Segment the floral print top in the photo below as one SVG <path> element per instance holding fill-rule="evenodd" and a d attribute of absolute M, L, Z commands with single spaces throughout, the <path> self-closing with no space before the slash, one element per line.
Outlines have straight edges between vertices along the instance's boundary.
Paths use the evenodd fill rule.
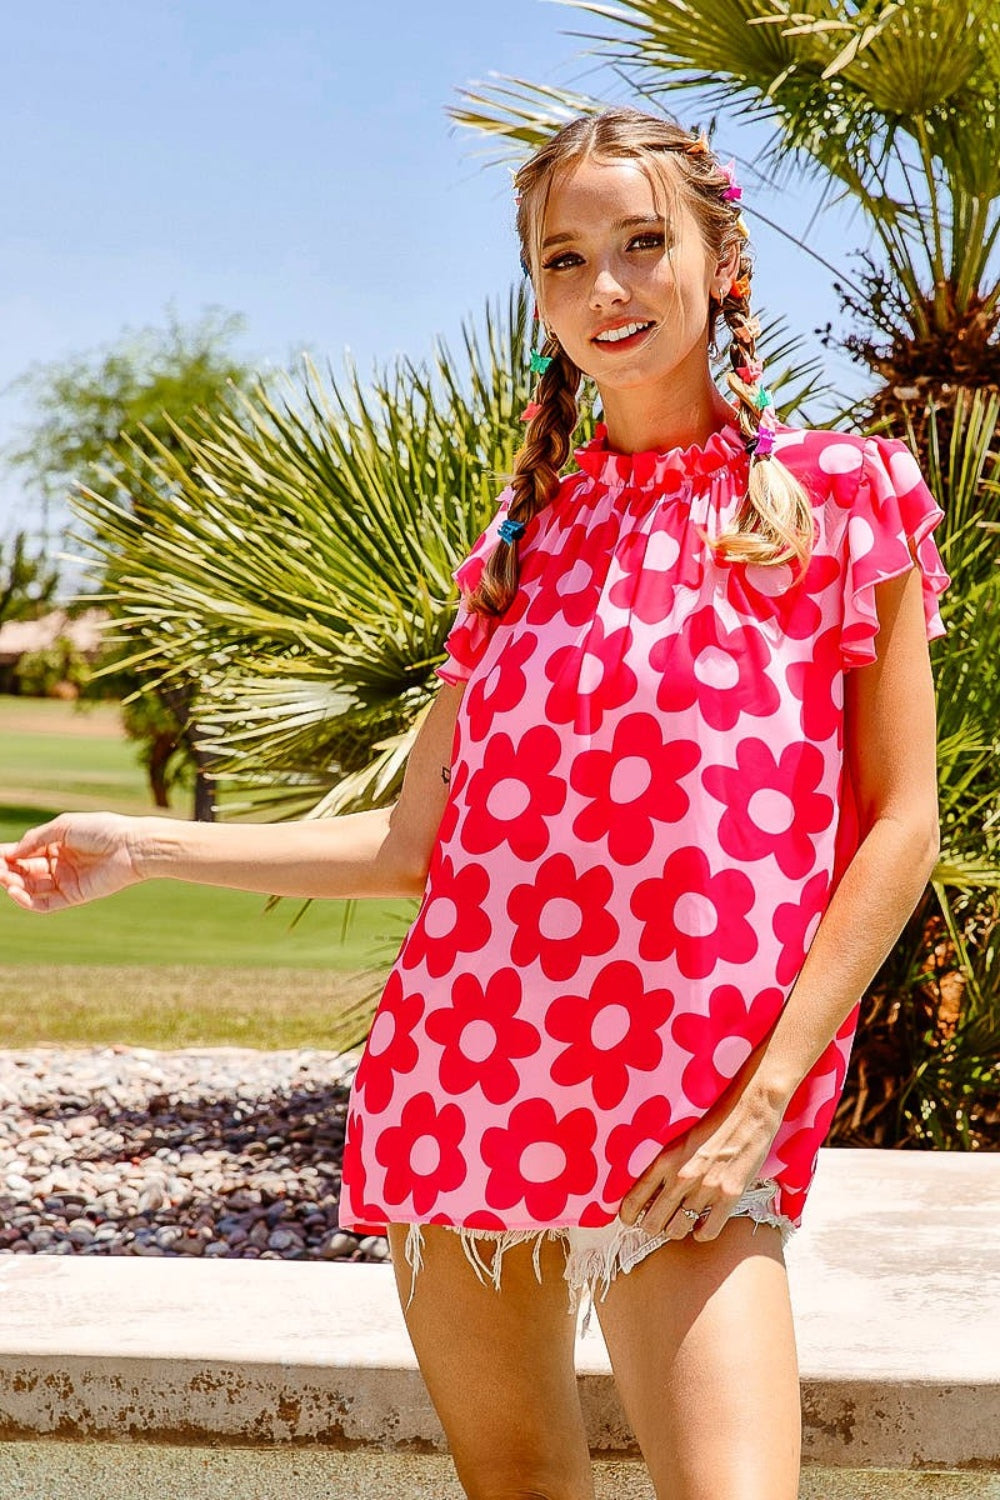
<path fill-rule="evenodd" d="M 644 1169 L 708 1110 L 770 1031 L 791 991 L 830 897 L 861 837 L 844 751 L 844 673 L 876 659 L 876 582 L 919 566 L 928 640 L 945 633 L 936 601 L 949 582 L 931 533 L 943 517 L 904 442 L 778 425 L 775 452 L 802 482 L 813 504 L 815 544 L 808 573 L 796 583 L 791 568 L 718 561 L 698 531 L 715 536 L 733 516 L 746 487 L 748 458 L 733 420 L 703 445 L 627 454 L 610 451 L 604 426 L 574 454 L 578 467 L 521 536 L 518 594 L 500 620 L 473 614 L 460 602 L 439 676 L 466 685 L 455 728 L 450 786 L 422 901 L 387 981 L 350 1093 L 340 1227 L 377 1233 L 389 1222 L 429 1222 L 489 1230 L 608 1224 Z M 777 1181 L 776 1211 L 796 1228 L 845 1079 L 860 1006 L 856 1006 L 793 1095 L 759 1176 Z M 475 584 L 510 501 L 510 489 L 455 577 L 464 590 Z"/>

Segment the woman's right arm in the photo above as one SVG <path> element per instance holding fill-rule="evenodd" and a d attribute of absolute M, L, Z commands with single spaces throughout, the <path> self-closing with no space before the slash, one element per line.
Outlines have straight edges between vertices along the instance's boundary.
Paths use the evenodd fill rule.
<path fill-rule="evenodd" d="M 408 758 L 400 796 L 394 807 L 318 819 L 259 824 L 205 823 L 158 817 L 133 818 L 111 813 L 68 813 L 28 831 L 16 844 L 0 845 L 0 885 L 17 905 L 31 911 L 53 911 L 82 903 L 146 879 L 168 878 L 303 899 L 421 896 L 446 799 L 455 723 L 465 683 L 442 684 L 420 728 Z"/>

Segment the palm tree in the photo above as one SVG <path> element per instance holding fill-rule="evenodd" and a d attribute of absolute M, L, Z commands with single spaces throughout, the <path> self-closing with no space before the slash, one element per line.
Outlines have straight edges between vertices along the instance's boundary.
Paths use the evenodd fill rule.
<path fill-rule="evenodd" d="M 488 308 L 483 337 L 467 322 L 461 362 L 439 343 L 428 369 L 405 358 L 366 387 L 350 365 L 345 385 L 306 362 L 299 383 L 285 376 L 280 397 L 260 382 L 231 412 L 206 413 L 178 428 L 170 447 L 146 437 L 133 465 L 108 475 L 108 494 L 84 486 L 73 510 L 89 525 L 85 563 L 114 558 L 113 597 L 122 616 L 114 623 L 132 652 L 117 668 L 135 663 L 167 686 L 179 675 L 194 674 L 201 685 L 195 716 L 230 790 L 244 794 L 229 810 L 319 816 L 390 803 L 398 793 L 406 754 L 437 684 L 434 674 L 457 603 L 451 574 L 487 523 L 524 433 L 518 417 L 530 398 L 531 297 L 525 282 L 499 307 Z M 763 335 L 780 415 L 786 420 L 827 389 L 817 379 L 821 361 L 796 361 L 796 345 L 774 324 Z M 594 414 L 585 388 L 578 442 L 592 435 Z"/>
<path fill-rule="evenodd" d="M 404 359 L 365 386 L 351 365 L 343 382 L 306 364 L 298 381 L 286 376 L 278 394 L 259 382 L 230 413 L 206 413 L 174 428 L 169 446 L 144 435 L 133 464 L 107 476 L 107 493 L 84 487 L 73 509 L 89 530 L 76 538 L 97 575 L 116 604 L 116 669 L 134 664 L 159 685 L 195 677 L 200 691 L 193 712 L 219 769 L 226 815 L 317 817 L 391 804 L 398 794 L 407 753 L 438 683 L 433 674 L 458 601 L 451 575 L 487 523 L 524 434 L 519 418 L 531 395 L 532 296 L 524 281 L 505 300 L 487 308 L 483 332 L 465 324 L 461 359 L 438 343 L 428 367 Z M 820 359 L 803 360 L 779 323 L 762 334 L 779 418 L 792 422 L 808 400 L 824 398 Z M 365 1034 L 371 992 L 341 1020 L 340 1041 L 351 1046 Z M 593 435 L 592 392 L 584 388 L 577 442 Z"/>
<path fill-rule="evenodd" d="M 617 23 L 611 33 L 584 33 L 589 53 L 608 62 L 635 93 L 655 107 L 674 93 L 774 128 L 759 166 L 779 183 L 801 172 L 821 181 L 827 201 L 847 200 L 861 209 L 882 253 L 881 263 L 864 253 L 861 275 L 835 283 L 844 305 L 862 324 L 842 345 L 876 377 L 876 389 L 857 414 L 874 427 L 912 425 L 921 455 L 926 453 L 928 397 L 937 406 L 939 436 L 947 437 L 947 416 L 958 389 L 1000 389 L 1000 265 L 995 254 L 1000 226 L 1000 13 L 995 0 L 801 0 L 795 8 L 786 0 L 630 0 L 613 7 L 582 0 L 564 0 L 571 8 Z M 490 86 L 460 90 L 464 103 L 448 111 L 455 120 L 497 139 L 515 156 L 537 143 L 571 115 L 601 109 L 601 100 L 500 75 Z"/>
<path fill-rule="evenodd" d="M 591 54 L 609 63 L 646 106 L 656 108 L 675 93 L 773 128 L 759 167 L 780 184 L 801 172 L 821 182 L 825 202 L 848 201 L 861 210 L 882 256 L 862 255 L 862 273 L 834 283 L 844 307 L 861 325 L 840 342 L 873 376 L 872 394 L 844 408 L 838 420 L 904 432 L 946 514 L 940 548 L 954 580 L 944 611 L 950 635 L 933 650 L 939 705 L 942 852 L 931 885 L 864 1000 L 851 1068 L 832 1138 L 863 1144 L 985 1145 L 1000 1120 L 1000 969 L 995 958 L 1000 922 L 1000 735 L 1000 575 L 996 563 L 1000 461 L 995 447 L 1000 413 L 1000 264 L 996 255 L 1000 218 L 1000 16 L 995 0 L 801 0 L 797 7 L 779 0 L 627 0 L 614 8 L 584 0 L 563 0 L 575 9 L 614 23 L 611 33 L 583 34 Z M 519 157 L 573 115 L 602 110 L 604 100 L 503 76 L 485 87 L 465 89 L 451 117 L 501 143 L 501 157 Z"/>

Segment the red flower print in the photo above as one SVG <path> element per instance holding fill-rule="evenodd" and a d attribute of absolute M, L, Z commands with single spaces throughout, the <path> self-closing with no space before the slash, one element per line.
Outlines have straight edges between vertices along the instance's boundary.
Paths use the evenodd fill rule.
<path fill-rule="evenodd" d="M 465 1118 L 460 1106 L 449 1103 L 437 1111 L 432 1094 L 424 1092 L 415 1095 L 404 1104 L 400 1125 L 383 1129 L 375 1142 L 375 1157 L 385 1169 L 384 1194 L 387 1204 L 399 1205 L 411 1198 L 413 1210 L 417 1215 L 427 1213 L 439 1195 L 459 1187 L 468 1173 L 459 1147 L 465 1133 Z"/>
<path fill-rule="evenodd" d="M 725 576 L 728 599 L 738 613 L 761 622 L 775 622 L 782 636 L 806 642 L 814 636 L 821 622 L 822 612 L 820 597 L 826 589 L 839 580 L 840 570 L 837 560 L 816 550 L 811 558 L 804 577 L 800 578 L 798 560 L 794 559 L 780 565 L 748 564 L 727 570 Z"/>
<path fill-rule="evenodd" d="M 382 1233 L 386 1224 L 386 1213 L 379 1206 L 366 1202 L 367 1176 L 364 1160 L 364 1116 L 351 1109 L 348 1113 L 342 1159 L 342 1196 L 338 1211 L 339 1224 L 343 1228 L 362 1225 L 370 1232 Z"/>
<path fill-rule="evenodd" d="M 515 970 L 507 967 L 492 975 L 484 990 L 477 976 L 466 974 L 457 976 L 451 989 L 451 1006 L 431 1011 L 426 1022 L 427 1034 L 445 1048 L 438 1065 L 441 1087 L 450 1095 L 465 1093 L 479 1083 L 487 1100 L 496 1105 L 507 1103 L 516 1094 L 520 1076 L 513 1060 L 534 1054 L 540 1046 L 540 1034 L 530 1022 L 516 1017 L 522 998 L 521 980 Z"/>
<path fill-rule="evenodd" d="M 728 630 L 712 606 L 705 606 L 685 621 L 681 630 L 656 641 L 649 653 L 649 664 L 662 675 L 657 690 L 657 706 L 665 712 L 680 712 L 697 703 L 701 715 L 710 729 L 732 730 L 742 712 L 763 718 L 774 714 L 780 705 L 778 685 L 766 674 L 771 651 L 762 632 L 755 626 L 739 626 Z"/>
<path fill-rule="evenodd" d="M 790 693 L 801 703 L 801 731 L 804 739 L 818 744 L 824 742 L 836 731 L 840 736 L 842 728 L 844 694 L 843 683 L 843 662 L 839 646 L 840 628 L 836 626 L 816 636 L 809 660 L 790 664 L 786 671 L 786 679 Z M 842 748 L 839 737 L 836 748 Z"/>
<path fill-rule="evenodd" d="M 476 679 L 467 690 L 463 707 L 467 707 L 467 722 L 470 739 L 478 743 L 489 733 L 494 717 L 518 706 L 526 695 L 527 681 L 523 668 L 536 649 L 538 638 L 533 632 L 526 631 L 506 640 L 497 659 L 485 676 Z"/>
<path fill-rule="evenodd" d="M 662 875 L 639 882 L 631 898 L 631 912 L 646 924 L 639 941 L 639 954 L 645 960 L 662 960 L 675 953 L 678 969 L 687 978 L 705 978 L 719 962 L 746 963 L 757 953 L 759 944 L 754 929 L 746 917 L 754 902 L 754 889 L 749 877 L 740 870 L 726 869 L 713 877 L 707 856 L 697 847 L 687 846 L 675 850 L 666 860 Z"/>
<path fill-rule="evenodd" d="M 553 684 L 545 703 L 544 717 L 553 724 L 572 723 L 577 734 L 593 733 L 599 730 L 605 713 L 628 702 L 636 692 L 637 676 L 624 660 L 632 639 L 631 628 L 624 626 L 605 637 L 603 620 L 598 615 L 580 643 L 557 648 L 545 663 L 545 674 Z"/>
<path fill-rule="evenodd" d="M 507 913 L 518 928 L 511 942 L 510 959 L 521 969 L 538 959 L 547 978 L 559 981 L 569 979 L 577 970 L 583 957 L 608 952 L 619 938 L 619 925 L 606 907 L 614 886 L 610 871 L 598 866 L 577 875 L 572 859 L 562 851 L 545 860 L 537 869 L 532 882 L 515 885 L 507 900 Z"/>
<path fill-rule="evenodd" d="M 431 978 L 439 978 L 452 970 L 459 952 L 477 952 L 487 944 L 492 932 L 492 925 L 482 906 L 489 889 L 489 876 L 479 864 L 467 863 L 457 870 L 451 856 L 442 855 L 436 865 L 433 893 L 422 905 L 400 953 L 400 964 L 407 969 L 424 962 Z"/>
<path fill-rule="evenodd" d="M 525 1216 L 541 1224 L 557 1220 L 564 1213 L 569 1196 L 589 1192 L 597 1180 L 597 1164 L 592 1150 L 598 1125 L 590 1108 L 578 1108 L 558 1117 L 550 1101 L 533 1097 L 515 1106 L 505 1127 L 489 1127 L 482 1137 L 482 1156 L 490 1171 L 485 1194 L 489 1207 L 502 1211 L 523 1203 Z"/>
<path fill-rule="evenodd" d="M 622 1102 L 628 1090 L 631 1070 L 652 1072 L 662 1061 L 663 1045 L 659 1032 L 674 1008 L 674 997 L 668 989 L 646 990 L 640 970 L 629 961 L 622 960 L 610 963 L 599 973 L 588 995 L 561 995 L 550 1004 L 545 1019 L 545 1030 L 556 1039 L 570 1044 L 555 1058 L 550 1071 L 554 1082 L 571 1087 L 589 1079 L 597 1107 L 610 1110 Z"/>
<path fill-rule="evenodd" d="M 579 524 L 568 528 L 565 540 L 556 560 L 558 567 L 550 581 L 535 593 L 527 610 L 527 620 L 532 624 L 546 624 L 559 614 L 572 626 L 580 626 L 593 618 L 600 590 L 607 571 L 609 558 L 620 528 L 614 517 L 589 529 Z"/>
<path fill-rule="evenodd" d="M 736 745 L 736 766 L 711 765 L 702 770 L 702 780 L 709 794 L 727 805 L 718 825 L 719 846 L 732 858 L 746 863 L 773 855 L 782 872 L 792 879 L 804 877 L 815 865 L 816 851 L 813 836 L 829 828 L 836 812 L 832 797 L 816 790 L 825 773 L 824 756 L 816 745 L 803 741 L 786 745 L 777 763 L 769 745 L 763 739 L 745 738 Z"/>
<path fill-rule="evenodd" d="M 618 575 L 608 591 L 609 602 L 617 608 L 629 611 L 644 624 L 658 624 L 667 619 L 672 609 L 677 585 L 681 582 L 677 574 L 681 540 L 669 523 L 669 512 L 660 512 L 649 533 L 638 529 L 628 532 L 615 553 Z"/>
<path fill-rule="evenodd" d="M 435 847 L 435 853 L 450 843 L 458 824 L 460 799 L 469 775 L 468 761 L 462 758 L 452 772 L 445 809 L 439 827 Z M 459 726 L 456 722 L 456 735 Z"/>
<path fill-rule="evenodd" d="M 606 1158 L 610 1168 L 602 1193 L 603 1198 L 610 1203 L 619 1203 L 664 1148 L 668 1130 L 671 1123 L 671 1103 L 666 1097 L 654 1095 L 643 1102 L 630 1119 L 615 1127 L 609 1133 L 605 1149 Z"/>
<path fill-rule="evenodd" d="M 778 903 L 773 920 L 774 935 L 782 942 L 782 950 L 776 969 L 775 977 L 778 984 L 786 986 L 793 982 L 801 969 L 827 905 L 831 881 L 828 871 L 820 870 L 808 880 L 803 888 L 798 902 Z"/>
<path fill-rule="evenodd" d="M 532 862 L 540 857 L 550 842 L 546 819 L 559 814 L 567 797 L 564 779 L 551 774 L 560 757 L 562 747 L 557 732 L 547 725 L 535 725 L 524 733 L 516 747 L 508 734 L 498 732 L 491 736 L 485 747 L 482 768 L 471 777 L 466 800 L 466 812 L 460 835 L 462 847 L 471 854 L 482 854 L 506 844 L 518 859 Z"/>
<path fill-rule="evenodd" d="M 400 973 L 394 969 L 390 974 L 377 1008 L 355 1079 L 356 1089 L 363 1089 L 367 1109 L 376 1114 L 385 1109 L 392 1095 L 395 1076 L 407 1074 L 415 1068 L 418 1060 L 418 1048 L 412 1034 L 426 1007 L 423 997 L 418 994 L 404 995 Z"/>
<path fill-rule="evenodd" d="M 715 987 L 709 999 L 709 1015 L 687 1013 L 677 1016 L 672 1026 L 673 1040 L 693 1057 L 682 1074 L 682 1089 L 688 1100 L 697 1107 L 709 1108 L 729 1084 L 776 1019 L 784 1002 L 783 993 L 775 987 L 763 990 L 749 1004 L 736 986 L 725 984 Z"/>
<path fill-rule="evenodd" d="M 573 832 L 583 842 L 595 842 L 607 836 L 609 857 L 615 864 L 634 864 L 647 855 L 654 841 L 654 822 L 679 821 L 688 810 L 690 798 L 678 782 L 697 765 L 702 752 L 695 742 L 677 738 L 665 743 L 660 722 L 651 714 L 635 713 L 623 717 L 615 727 L 611 750 L 592 749 L 579 752 L 570 769 L 571 786 L 592 801 L 574 819 Z"/>

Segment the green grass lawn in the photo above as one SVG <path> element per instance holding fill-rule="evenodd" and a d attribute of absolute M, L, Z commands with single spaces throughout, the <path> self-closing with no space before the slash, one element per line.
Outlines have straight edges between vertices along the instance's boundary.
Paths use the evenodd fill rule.
<path fill-rule="evenodd" d="M 0 1045 L 20 1046 L 47 1041 L 116 1041 L 152 1046 L 238 1041 L 243 1046 L 330 1046 L 340 1010 L 358 998 L 361 970 L 386 968 L 402 938 L 413 903 L 374 901 L 357 902 L 344 938 L 346 903 L 315 901 L 292 927 L 302 903 L 285 899 L 268 913 L 264 896 L 159 879 L 75 910 L 40 916 L 24 912 L 0 895 Z M 0 842 L 12 842 L 26 829 L 65 811 L 104 809 L 135 815 L 154 813 L 135 746 L 123 737 L 114 705 L 80 710 L 65 702 L 0 697 Z M 271 997 L 267 976 L 273 969 L 276 983 Z M 187 815 L 179 800 L 171 816 Z M 229 983 L 242 972 L 244 985 Z"/>

